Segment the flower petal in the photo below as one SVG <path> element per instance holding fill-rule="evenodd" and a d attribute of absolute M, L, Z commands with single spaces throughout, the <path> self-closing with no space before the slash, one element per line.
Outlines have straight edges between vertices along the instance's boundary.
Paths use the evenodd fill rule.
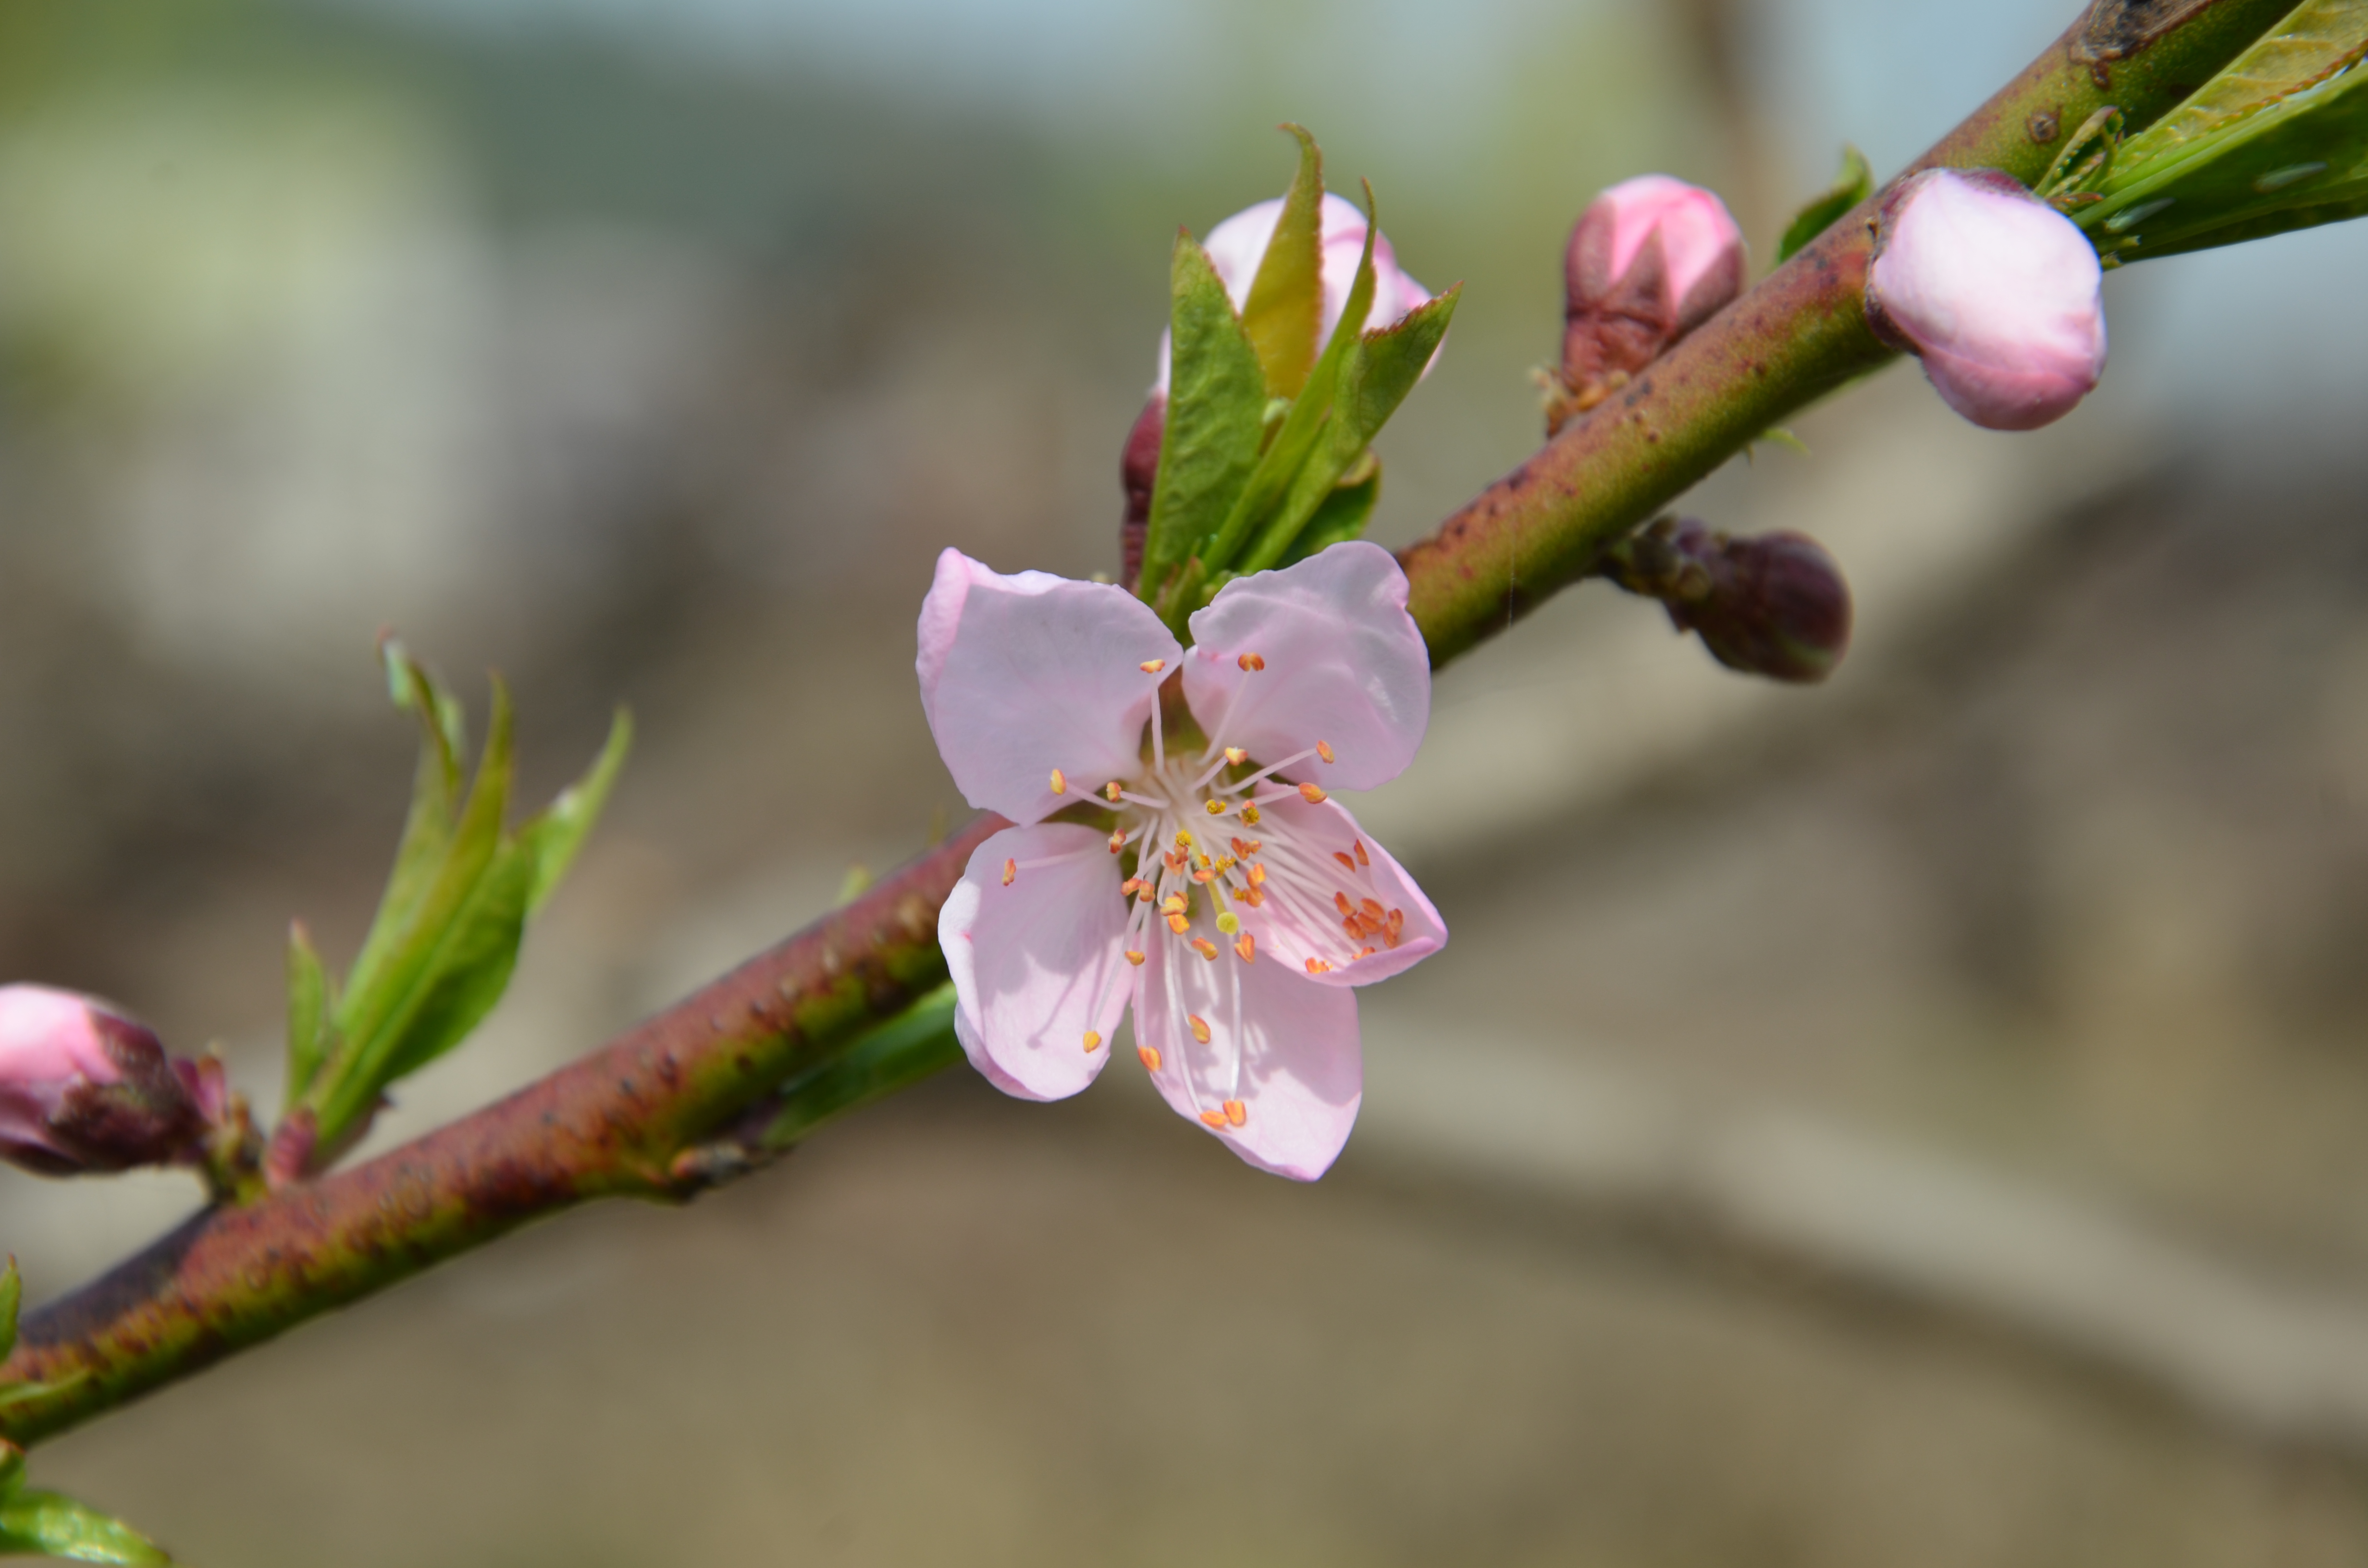
<path fill-rule="evenodd" d="M 1091 828 L 1058 824 L 1004 830 L 982 843 L 939 913 L 939 936 L 957 990 L 956 1033 L 972 1063 L 1006 1093 L 1045 1101 L 1076 1094 L 1092 1081 L 1110 1054 L 1110 1041 L 1132 990 L 1133 972 L 1121 955 L 1126 905 L 1104 836 Z M 1087 1030 L 1099 1032 L 1102 1042 L 1088 1051 L 1082 1043 Z M 1010 881 L 1004 881 L 1007 864 L 1016 867 Z"/>
<path fill-rule="evenodd" d="M 1236 903 L 1235 911 L 1255 937 L 1260 963 L 1269 956 L 1286 970 L 1307 975 L 1310 958 L 1329 968 L 1313 975 L 1317 983 L 1341 987 L 1367 985 L 1400 972 L 1446 946 L 1447 930 L 1438 911 L 1406 870 L 1335 800 L 1311 804 L 1293 793 L 1262 806 L 1268 824 L 1259 858 L 1269 869 L 1264 902 L 1255 909 Z M 1334 898 L 1344 898 L 1365 926 L 1363 936 L 1349 936 Z M 1383 924 L 1382 932 L 1372 931 L 1373 918 Z M 1367 946 L 1374 949 L 1368 957 L 1356 957 Z"/>
<path fill-rule="evenodd" d="M 1140 771 L 1140 742 L 1165 670 L 1175 668 L 1182 650 L 1149 608 L 1115 585 L 1075 581 L 1035 571 L 1003 576 L 950 548 L 943 552 L 920 617 L 916 666 L 925 712 L 946 765 L 970 804 L 1030 824 L 1110 781 Z M 1065 799 L 1049 787 L 1057 767 L 1070 783 Z"/>
<path fill-rule="evenodd" d="M 1228 952 L 1209 963 L 1176 943 L 1159 939 L 1151 948 L 1134 1014 L 1136 1040 L 1159 1053 L 1154 1081 L 1173 1109 L 1212 1131 L 1252 1165 L 1298 1180 L 1315 1180 L 1332 1165 L 1350 1133 L 1361 1098 L 1361 1062 L 1354 994 L 1313 983 L 1271 961 L 1243 963 Z M 1246 1114 L 1237 1126 L 1224 1114 L 1227 1100 L 1236 1101 Z M 1190 1025 L 1197 1016 L 1211 1038 L 1203 1044 Z M 1237 1077 L 1235 1071 L 1237 1044 L 1243 1053 Z M 1224 1124 L 1211 1126 L 1209 1112 Z"/>
<path fill-rule="evenodd" d="M 1285 769 L 1292 778 L 1347 790 L 1372 789 L 1397 776 L 1411 761 L 1427 728 L 1430 686 L 1428 649 L 1407 609 L 1405 574 L 1389 552 L 1366 541 L 1347 541 L 1281 570 L 1254 574 L 1230 583 L 1190 621 L 1196 642 L 1185 663 L 1184 691 L 1189 706 L 1218 744 L 1238 745 L 1269 766 L 1324 742 L 1338 760 L 1328 765 L 1313 756 Z M 1244 670 L 1245 654 L 1256 654 L 1263 668 Z"/>

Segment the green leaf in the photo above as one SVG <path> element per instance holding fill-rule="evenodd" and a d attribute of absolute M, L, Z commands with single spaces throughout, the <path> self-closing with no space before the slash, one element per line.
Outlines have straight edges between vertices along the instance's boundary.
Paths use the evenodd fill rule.
<path fill-rule="evenodd" d="M 529 914 L 541 908 L 562 880 L 605 805 L 609 794 L 631 748 L 633 730 L 630 713 L 621 708 L 616 711 L 605 746 L 586 773 L 520 829 L 518 836 L 532 863 L 532 875 L 526 908 Z"/>
<path fill-rule="evenodd" d="M 1305 525 L 1413 388 L 1442 339 L 1461 295 L 1461 282 L 1387 327 L 1362 334 L 1339 366 L 1333 407 L 1317 449 L 1300 469 L 1280 510 L 1263 528 L 1238 569 L 1246 574 L 1267 569 L 1282 560 Z"/>
<path fill-rule="evenodd" d="M 1834 186 L 1804 206 L 1787 228 L 1779 245 L 1778 261 L 1780 265 L 1808 244 L 1834 222 L 1865 199 L 1873 191 L 1873 173 L 1864 154 L 1855 145 L 1844 144 L 1841 171 Z"/>
<path fill-rule="evenodd" d="M 448 926 L 419 985 L 389 1029 L 389 1041 L 376 1073 L 381 1085 L 419 1070 L 463 1040 L 500 1000 L 515 970 L 536 876 L 536 858 L 520 846 L 506 844 Z"/>
<path fill-rule="evenodd" d="M 0 1503 L 0 1554 L 44 1555 L 90 1562 L 142 1565 L 170 1565 L 173 1560 L 159 1545 L 122 1522 L 56 1493 L 23 1489 Z"/>
<path fill-rule="evenodd" d="M 439 869 L 451 834 L 461 790 L 461 759 L 465 754 L 465 723 L 461 707 L 391 637 L 381 645 L 394 706 L 416 714 L 421 730 L 421 750 L 415 774 L 412 801 L 393 868 L 370 929 L 347 974 L 346 990 L 348 995 L 370 989 L 391 948 L 397 942 Z"/>
<path fill-rule="evenodd" d="M 1222 527 L 1201 553 L 1211 573 L 1228 568 L 1253 530 L 1281 500 L 1315 446 L 1338 388 L 1339 365 L 1356 343 L 1377 287 L 1373 257 L 1379 223 L 1370 183 L 1365 187 L 1368 220 L 1365 244 L 1341 317 L 1302 395 L 1295 400 Z M 1205 576 L 1163 602 L 1163 611 L 1181 633 L 1182 622 L 1207 599 L 1193 588 L 1215 589 Z"/>
<path fill-rule="evenodd" d="M 2124 261 L 2193 251 L 2362 215 L 2368 208 L 2368 72 L 2356 68 L 2368 52 L 2368 0 L 2305 0 L 2286 18 L 2172 113 L 2123 144 L 2093 192 L 2100 198 L 2073 215 L 2108 260 Z"/>
<path fill-rule="evenodd" d="M 1171 369 L 1167 412 L 1145 537 L 1144 557 L 1137 591 L 1147 601 L 1155 601 L 1172 574 L 1224 520 L 1258 459 L 1268 397 L 1258 358 L 1206 253 L 1188 233 L 1178 235 L 1172 269 Z"/>
<path fill-rule="evenodd" d="M 325 971 L 302 922 L 291 922 L 287 958 L 288 1010 L 287 1015 L 288 1069 L 285 1104 L 293 1107 L 310 1087 L 330 1052 L 329 984 Z"/>
<path fill-rule="evenodd" d="M 962 1051 L 953 1031 L 954 989 L 950 983 L 930 994 L 901 1016 L 874 1028 L 839 1055 L 788 1081 L 781 1090 L 782 1108 L 764 1136 L 765 1146 L 779 1150 L 799 1142 L 826 1121 L 918 1081 L 962 1059 Z"/>
<path fill-rule="evenodd" d="M 1281 562 L 1286 565 L 1309 557 L 1333 544 L 1361 537 L 1376 506 L 1381 488 L 1381 464 L 1369 448 L 1362 460 L 1315 508 Z"/>
<path fill-rule="evenodd" d="M 22 1279 L 16 1259 L 11 1255 L 4 1271 L 0 1271 L 0 1360 L 5 1360 L 15 1347 L 22 1291 Z"/>
<path fill-rule="evenodd" d="M 1299 140 L 1300 164 L 1242 311 L 1243 328 L 1256 349 L 1270 395 L 1295 399 L 1306 384 L 1317 355 L 1322 310 L 1321 257 L 1322 157 L 1313 136 L 1301 126 L 1287 123 L 1281 128 Z"/>

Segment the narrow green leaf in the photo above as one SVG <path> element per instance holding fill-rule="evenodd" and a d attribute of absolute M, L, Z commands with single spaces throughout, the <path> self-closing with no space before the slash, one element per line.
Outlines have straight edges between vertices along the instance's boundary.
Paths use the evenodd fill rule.
<path fill-rule="evenodd" d="M 1281 561 L 1311 517 L 1417 383 L 1446 331 L 1461 294 L 1460 282 L 1389 326 L 1361 335 L 1340 365 L 1332 412 L 1318 449 L 1301 468 L 1279 512 L 1266 524 L 1238 567 L 1245 574 L 1264 570 Z"/>
<path fill-rule="evenodd" d="M 86 1380 L 90 1374 L 86 1369 L 79 1369 L 63 1377 L 53 1380 L 0 1383 L 0 1415 L 4 1415 L 18 1404 L 46 1399 L 74 1388 Z M 5 1491 L 5 1483 L 0 1483 L 0 1491 Z"/>
<path fill-rule="evenodd" d="M 1300 164 L 1242 312 L 1243 327 L 1256 349 L 1270 396 L 1299 397 L 1316 358 L 1322 311 L 1321 256 L 1322 158 L 1314 137 L 1301 126 L 1287 123 L 1281 128 L 1299 140 Z"/>
<path fill-rule="evenodd" d="M 951 983 L 931 994 L 898 1017 L 878 1027 L 831 1061 L 810 1070 L 782 1085 L 782 1108 L 763 1138 L 768 1148 L 783 1149 L 803 1139 L 823 1123 L 906 1086 L 962 1059 L 953 1030 L 954 991 Z"/>
<path fill-rule="evenodd" d="M 1376 506 L 1381 488 L 1381 464 L 1369 448 L 1362 459 L 1317 506 L 1281 562 L 1286 565 L 1309 557 L 1333 544 L 1361 537 Z"/>
<path fill-rule="evenodd" d="M 395 706 L 418 719 L 422 743 L 409 812 L 390 877 L 372 925 L 350 969 L 345 988 L 348 995 L 368 990 L 440 868 L 460 801 L 461 759 L 465 754 L 465 726 L 460 704 L 392 637 L 381 646 Z"/>
<path fill-rule="evenodd" d="M 389 1027 L 390 1043 L 376 1074 L 380 1085 L 390 1084 L 420 1069 L 463 1040 L 500 1000 L 515 970 L 537 869 L 535 857 L 518 845 L 505 846 L 447 927 L 418 987 Z"/>
<path fill-rule="evenodd" d="M 8 1259 L 5 1270 L 0 1270 L 0 1360 L 5 1360 L 13 1351 L 16 1342 L 22 1291 L 22 1278 L 13 1254 Z"/>
<path fill-rule="evenodd" d="M 605 746 L 584 776 L 561 792 L 552 802 L 520 829 L 518 838 L 533 862 L 533 874 L 526 907 L 529 914 L 541 907 L 561 881 L 603 809 L 609 794 L 631 748 L 633 731 L 630 713 L 621 708 L 616 711 Z"/>
<path fill-rule="evenodd" d="M 1266 421 L 1266 378 L 1208 254 L 1190 234 L 1177 235 L 1166 429 L 1160 440 L 1158 476 L 1152 482 L 1150 522 L 1144 534 L 1143 574 L 1134 590 L 1153 601 L 1172 574 L 1224 517 L 1257 461 Z"/>
<path fill-rule="evenodd" d="M 302 922 L 291 922 L 287 956 L 287 1081 L 284 1103 L 292 1108 L 310 1087 L 329 1052 L 329 984 L 324 968 Z"/>
<path fill-rule="evenodd" d="M 2118 106 L 2107 105 L 2094 112 L 2072 135 L 2048 170 L 2032 188 L 2033 195 L 2069 210 L 2092 200 L 2094 187 L 2110 176 L 2124 136 L 2126 117 Z"/>
<path fill-rule="evenodd" d="M 1864 200 L 1873 188 L 1873 174 L 1866 156 L 1854 145 L 1844 144 L 1841 171 L 1834 186 L 1804 206 L 1787 228 L 1779 245 L 1778 261 L 1780 265 L 1814 240 L 1835 222 Z"/>
<path fill-rule="evenodd" d="M 26 1463 L 25 1450 L 14 1443 L 0 1438 L 0 1500 L 12 1495 L 21 1488 L 25 1478 Z"/>
<path fill-rule="evenodd" d="M 1377 285 L 1372 256 L 1380 225 L 1369 182 L 1365 187 L 1368 222 L 1365 243 L 1342 315 L 1302 395 L 1295 400 L 1222 527 L 1201 553 L 1206 565 L 1218 572 L 1228 568 L 1255 528 L 1269 517 L 1313 451 L 1337 391 L 1339 365 L 1354 346 L 1370 312 Z M 1188 594 L 1178 596 L 1185 618 L 1205 601 Z"/>
<path fill-rule="evenodd" d="M 0 1554 L 43 1555 L 90 1562 L 170 1567 L 173 1559 L 153 1540 L 119 1520 L 56 1493 L 23 1489 L 0 1503 Z"/>
<path fill-rule="evenodd" d="M 2099 199 L 2078 209 L 2073 217 L 2110 261 L 2125 261 L 2188 252 L 2362 215 L 2368 208 L 2368 72 L 2358 68 L 2368 53 L 2368 0 L 2304 0 L 2286 19 L 2170 114 L 2121 146 L 2111 169 L 2094 187 Z"/>

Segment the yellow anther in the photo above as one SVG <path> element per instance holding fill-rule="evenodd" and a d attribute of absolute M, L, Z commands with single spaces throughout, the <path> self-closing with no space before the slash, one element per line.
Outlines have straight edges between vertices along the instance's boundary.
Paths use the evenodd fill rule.
<path fill-rule="evenodd" d="M 1329 962 L 1317 958 L 1311 957 L 1305 960 L 1305 967 L 1308 974 L 1315 975 L 1329 972 L 1333 967 Z"/>
<path fill-rule="evenodd" d="M 1162 1055 L 1156 1048 L 1146 1045 L 1138 1046 L 1138 1058 L 1148 1071 L 1158 1072 L 1162 1065 Z"/>
<path fill-rule="evenodd" d="M 1262 671 L 1266 665 L 1263 657 L 1258 653 L 1243 653 L 1237 659 L 1237 665 L 1243 672 Z"/>
<path fill-rule="evenodd" d="M 1121 884 L 1121 896 L 1132 896 L 1147 884 L 1143 878 L 1127 878 Z"/>
<path fill-rule="evenodd" d="M 1059 795 L 1065 793 L 1066 785 L 1065 775 L 1061 768 L 1055 767 L 1051 770 L 1050 778 L 1050 789 L 1053 793 Z"/>
<path fill-rule="evenodd" d="M 1190 929 L 1190 923 L 1185 915 L 1178 914 L 1171 914 L 1166 916 L 1167 925 L 1174 934 L 1182 935 Z"/>
<path fill-rule="evenodd" d="M 1127 836 L 1123 830 L 1113 830 L 1108 842 L 1110 854 L 1116 855 L 1121 852 L 1127 841 Z"/>
<path fill-rule="evenodd" d="M 1262 813 L 1256 804 L 1245 804 L 1240 814 L 1241 820 L 1247 825 L 1255 826 L 1260 822 Z"/>
<path fill-rule="evenodd" d="M 1103 791 L 1107 800 L 1114 803 L 1120 802 L 1123 795 L 1123 787 L 1121 781 L 1112 780 L 1105 785 Z"/>
<path fill-rule="evenodd" d="M 1196 1042 L 1205 1045 L 1211 1041 L 1211 1030 L 1205 1020 L 1196 1015 L 1188 1015 L 1188 1023 Z"/>
<path fill-rule="evenodd" d="M 1163 659 L 1153 659 L 1140 663 L 1139 667 L 1143 673 L 1156 675 L 1160 673 L 1165 669 L 1167 662 Z"/>
<path fill-rule="evenodd" d="M 1008 887 L 1015 881 L 1018 869 L 1015 858 L 1007 858 L 1003 870 L 1001 881 L 1003 885 Z"/>
<path fill-rule="evenodd" d="M 1211 869 L 1220 874 L 1230 870 L 1237 863 L 1233 856 L 1221 856 L 1216 860 Z"/>
<path fill-rule="evenodd" d="M 1200 1113 L 1200 1119 L 1209 1127 L 1215 1130 L 1224 1130 L 1228 1124 L 1226 1116 L 1219 1110 L 1207 1110 Z"/>
<path fill-rule="evenodd" d="M 1298 788 L 1303 799 L 1311 803 L 1320 803 L 1327 799 L 1326 792 L 1320 787 L 1311 782 L 1301 784 Z"/>
<path fill-rule="evenodd" d="M 1247 1115 L 1246 1103 L 1238 1099 L 1228 1099 L 1223 1102 L 1224 1119 L 1235 1127 L 1242 1126 L 1246 1122 Z"/>
<path fill-rule="evenodd" d="M 1213 881 L 1215 877 L 1214 870 L 1205 868 L 1197 868 L 1190 872 L 1191 880 L 1196 883 L 1204 885 Z"/>
<path fill-rule="evenodd" d="M 1247 752 L 1243 748 L 1235 746 L 1224 748 L 1224 754 L 1228 764 L 1234 766 L 1240 766 L 1247 760 Z"/>
<path fill-rule="evenodd" d="M 1125 951 L 1124 956 L 1131 965 L 1141 967 L 1146 960 L 1146 955 L 1144 951 L 1129 949 Z"/>
<path fill-rule="evenodd" d="M 1243 932 L 1235 945 L 1235 949 L 1243 961 L 1249 962 L 1254 960 L 1256 952 L 1254 933 Z"/>
<path fill-rule="evenodd" d="M 1083 1036 L 1083 1050 L 1087 1053 L 1091 1053 L 1099 1048 L 1102 1042 L 1102 1037 L 1098 1031 L 1087 1030 Z"/>
<path fill-rule="evenodd" d="M 1318 741 L 1315 749 L 1321 760 L 1326 764 L 1333 764 L 1338 760 L 1332 747 L 1326 742 Z"/>
<path fill-rule="evenodd" d="M 1207 960 L 1213 962 L 1217 956 L 1217 949 L 1214 944 L 1205 937 L 1196 937 L 1191 939 L 1190 946 Z"/>
<path fill-rule="evenodd" d="M 1188 851 L 1193 847 L 1195 841 L 1194 836 L 1189 829 L 1179 829 L 1174 839 L 1175 847 L 1179 850 Z"/>
<path fill-rule="evenodd" d="M 1356 861 L 1360 866 L 1369 866 L 1371 862 L 1365 847 L 1360 839 L 1354 841 L 1353 846 Z"/>
<path fill-rule="evenodd" d="M 1186 896 L 1180 892 L 1168 895 L 1161 903 L 1162 914 L 1172 915 L 1183 914 L 1189 906 L 1189 902 Z"/>
<path fill-rule="evenodd" d="M 1228 809 L 1229 802 L 1221 799 L 1212 799 L 1204 803 L 1207 813 L 1212 816 L 1223 816 Z"/>
<path fill-rule="evenodd" d="M 1238 916 L 1230 911 L 1220 914 L 1216 921 L 1217 928 L 1224 935 L 1230 937 L 1235 935 L 1240 930 L 1240 922 Z"/>

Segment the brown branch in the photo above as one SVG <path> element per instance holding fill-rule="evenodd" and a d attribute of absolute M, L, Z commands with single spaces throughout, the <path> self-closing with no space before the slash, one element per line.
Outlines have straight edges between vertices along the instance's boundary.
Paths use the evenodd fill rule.
<path fill-rule="evenodd" d="M 787 1075 L 827 1056 L 945 978 L 934 915 L 973 849 L 1003 823 L 987 814 L 861 898 L 586 1058 L 487 1108 L 359 1167 L 246 1205 L 211 1209 L 88 1287 L 30 1315 L 1 1377 L 70 1383 L 0 1415 L 0 1437 L 32 1443 L 533 1220 L 598 1197 L 680 1199 L 761 1158 L 753 1142 L 728 1135 Z M 1588 569 L 1603 543 L 1635 527 L 1777 420 L 1889 357 L 1863 325 L 1860 300 L 1869 249 L 1862 208 L 1702 328 L 1626 392 L 1580 421 L 1403 556 L 1434 664 L 1444 664 Z M 1990 165 L 2032 178 L 2052 159 L 2055 141 L 2110 95 L 2137 128 L 2173 105 L 2287 11 L 2292 0 L 2101 0 L 2088 17 L 1918 164 Z"/>

